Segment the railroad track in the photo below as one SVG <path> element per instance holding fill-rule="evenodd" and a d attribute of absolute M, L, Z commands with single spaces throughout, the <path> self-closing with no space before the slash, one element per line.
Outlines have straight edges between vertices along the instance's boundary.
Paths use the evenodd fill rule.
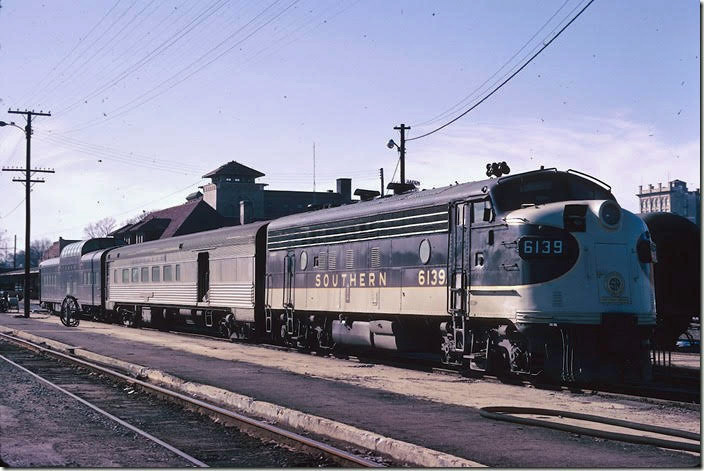
<path fill-rule="evenodd" d="M 684 378 L 680 375 L 673 377 L 660 374 L 660 379 L 654 383 L 632 384 L 587 384 L 570 386 L 538 383 L 518 377 L 500 378 L 487 374 L 471 373 L 467 376 L 490 382 L 512 384 L 516 386 L 533 387 L 566 391 L 586 394 L 607 393 L 646 399 L 655 399 L 685 403 L 699 403 L 701 398 L 699 376 L 698 372 L 693 376 L 688 376 Z M 401 354 L 385 354 L 381 351 L 371 354 L 357 354 L 353 355 L 335 354 L 337 358 L 360 363 L 381 364 L 388 366 L 441 374 L 458 375 L 467 375 L 467 373 L 455 368 L 439 366 L 439 360 L 427 355 L 408 357 Z M 176 335 L 199 337 L 229 343 L 229 340 L 205 334 L 181 329 L 175 329 L 170 332 Z M 263 343 L 259 343 L 251 346 L 286 352 L 309 354 L 295 348 Z"/>
<path fill-rule="evenodd" d="M 73 401 L 77 401 L 146 439 L 161 446 L 178 455 L 192 466 L 201 467 L 221 466 L 232 467 L 281 467 L 285 466 L 308 467 L 330 466 L 355 467 L 382 467 L 381 463 L 281 428 L 134 378 L 108 368 L 55 351 L 13 336 L 0 333 L 0 361 L 5 361 L 33 376 L 44 384 L 60 391 Z M 269 443 L 274 442 L 280 446 L 262 445 L 262 441 Z M 236 432 L 224 424 L 234 426 L 240 431 Z M 216 419 L 219 424 L 202 415 Z M 275 447 L 280 455 L 271 452 Z"/>

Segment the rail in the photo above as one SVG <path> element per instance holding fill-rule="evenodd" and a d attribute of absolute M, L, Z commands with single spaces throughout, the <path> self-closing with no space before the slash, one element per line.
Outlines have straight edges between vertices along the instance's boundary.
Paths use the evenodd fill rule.
<path fill-rule="evenodd" d="M 49 349 L 35 343 L 4 333 L 0 333 L 0 337 L 18 345 L 61 359 L 104 374 L 121 381 L 136 385 L 143 389 L 176 402 L 184 403 L 194 408 L 239 424 L 245 428 L 258 430 L 283 441 L 293 442 L 303 447 L 329 456 L 342 465 L 360 467 L 384 467 L 381 464 L 371 461 L 318 441 L 232 411 L 223 408 L 135 378 L 121 373 L 106 367 Z"/>

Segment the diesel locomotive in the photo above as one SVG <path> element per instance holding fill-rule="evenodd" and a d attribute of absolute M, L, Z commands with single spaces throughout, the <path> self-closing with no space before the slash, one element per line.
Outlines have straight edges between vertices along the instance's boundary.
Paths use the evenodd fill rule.
<path fill-rule="evenodd" d="M 578 171 L 542 170 L 402 194 L 255 223 L 145 243 L 90 251 L 86 242 L 64 248 L 60 258 L 41 263 L 42 301 L 54 308 L 82 312 L 131 324 L 146 323 L 162 328 L 180 320 L 208 328 L 230 338 L 272 341 L 305 349 L 364 349 L 439 353 L 445 363 L 497 374 L 515 373 L 568 382 L 593 382 L 647 377 L 649 369 L 649 343 L 656 318 L 652 271 L 655 249 L 644 221 L 619 206 L 606 183 Z M 44 296 L 45 288 L 58 290 L 58 295 Z M 71 254 L 79 263 L 63 263 Z M 64 282 L 66 276 L 79 284 Z"/>

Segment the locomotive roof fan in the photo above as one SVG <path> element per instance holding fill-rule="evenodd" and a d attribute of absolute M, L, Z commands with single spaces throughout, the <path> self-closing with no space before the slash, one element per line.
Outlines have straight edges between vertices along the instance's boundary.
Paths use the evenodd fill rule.
<path fill-rule="evenodd" d="M 499 163 L 490 163 L 486 164 L 486 175 L 491 178 L 493 176 L 497 177 L 501 177 L 502 175 L 506 175 L 510 173 L 510 169 L 506 162 L 504 161 Z"/>

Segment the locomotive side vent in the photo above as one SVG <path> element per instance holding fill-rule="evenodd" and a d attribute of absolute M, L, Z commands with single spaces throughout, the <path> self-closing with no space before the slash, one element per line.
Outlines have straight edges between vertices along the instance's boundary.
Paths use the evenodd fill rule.
<path fill-rule="evenodd" d="M 323 270 L 327 269 L 327 253 L 325 252 L 320 252 L 318 257 L 319 263 L 319 269 Z"/>
<path fill-rule="evenodd" d="M 380 248 L 378 247 L 375 247 L 371 248 L 371 268 L 379 268 L 381 265 L 381 261 Z"/>
<path fill-rule="evenodd" d="M 328 267 L 331 271 L 332 270 L 336 269 L 337 253 L 337 252 L 333 251 L 329 252 L 329 258 Z"/>
<path fill-rule="evenodd" d="M 345 268 L 348 269 L 353 269 L 354 267 L 354 254 L 353 250 L 347 250 L 345 254 Z"/>
<path fill-rule="evenodd" d="M 553 291 L 552 296 L 552 303 L 553 307 L 562 307 L 563 304 L 562 293 L 561 291 Z"/>

